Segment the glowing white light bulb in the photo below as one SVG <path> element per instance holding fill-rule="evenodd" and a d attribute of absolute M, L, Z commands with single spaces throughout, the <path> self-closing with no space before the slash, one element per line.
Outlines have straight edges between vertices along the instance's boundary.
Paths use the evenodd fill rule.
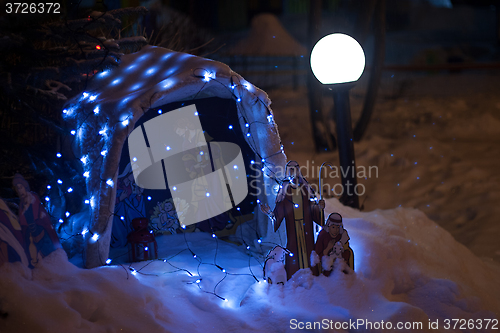
<path fill-rule="evenodd" d="M 106 156 L 107 152 L 107 150 L 103 150 L 103 152 L 102 150 L 100 154 L 103 156 Z"/>
<path fill-rule="evenodd" d="M 88 229 L 83 229 L 85 230 L 82 230 L 81 234 L 83 235 L 81 236 L 85 236 L 88 232 Z"/>
<path fill-rule="evenodd" d="M 66 211 L 65 216 L 68 217 L 70 216 L 70 212 Z"/>
<path fill-rule="evenodd" d="M 71 130 L 70 134 L 71 132 L 71 135 L 75 135 L 76 133 L 76 131 L 75 130 Z"/>
<path fill-rule="evenodd" d="M 67 189 L 68 194 L 69 193 L 73 192 L 73 189 L 71 187 Z"/>
<path fill-rule="evenodd" d="M 95 115 L 99 114 L 100 109 L 99 106 L 96 106 L 93 111 Z"/>
<path fill-rule="evenodd" d="M 107 266 L 108 265 L 112 262 L 112 259 L 107 259 L 106 262 Z"/>
<path fill-rule="evenodd" d="M 90 175 L 89 171 L 87 171 L 83 173 L 83 176 L 86 178 L 88 178 Z"/>
<path fill-rule="evenodd" d="M 311 68 L 316 78 L 323 84 L 333 84 L 357 81 L 363 72 L 365 65 L 365 58 L 363 50 L 358 42 L 353 38 L 347 35 L 339 33 L 335 33 L 324 37 L 317 42 L 311 53 Z"/>
<path fill-rule="evenodd" d="M 97 97 L 97 95 L 92 95 L 89 97 L 89 101 L 94 101 Z"/>
<path fill-rule="evenodd" d="M 65 221 L 63 219 L 59 219 L 58 221 L 59 223 L 63 223 Z"/>
<path fill-rule="evenodd" d="M 92 239 L 93 241 L 97 241 L 99 239 L 99 235 L 96 233 L 95 232 L 92 236 Z"/>
<path fill-rule="evenodd" d="M 126 119 L 122 121 L 122 125 L 125 126 L 127 126 L 129 123 L 129 119 Z"/>
<path fill-rule="evenodd" d="M 62 184 L 63 183 L 61 179 L 58 179 L 57 182 L 58 184 Z"/>
<path fill-rule="evenodd" d="M 108 179 L 106 182 L 106 184 L 112 187 L 113 187 L 114 183 L 112 179 Z"/>
<path fill-rule="evenodd" d="M 233 129 L 233 126 L 231 125 L 228 126 L 229 129 Z"/>
<path fill-rule="evenodd" d="M 55 155 L 59 158 L 63 156 L 59 153 L 58 153 Z"/>
<path fill-rule="evenodd" d="M 50 200 L 50 198 L 48 197 L 49 196 L 45 197 L 45 199 L 48 203 Z"/>

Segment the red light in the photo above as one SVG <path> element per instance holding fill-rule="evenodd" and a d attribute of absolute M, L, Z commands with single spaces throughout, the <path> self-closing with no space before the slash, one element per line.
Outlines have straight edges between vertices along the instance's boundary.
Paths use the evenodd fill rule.
<path fill-rule="evenodd" d="M 100 45 L 96 45 L 96 49 L 100 50 L 101 48 L 101 46 Z"/>

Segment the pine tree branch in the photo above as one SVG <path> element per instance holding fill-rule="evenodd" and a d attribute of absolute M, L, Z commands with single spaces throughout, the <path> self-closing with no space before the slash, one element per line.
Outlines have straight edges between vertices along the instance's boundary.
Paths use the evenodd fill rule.
<path fill-rule="evenodd" d="M 122 38 L 116 41 L 116 43 L 120 46 L 120 50 L 121 49 L 125 47 L 138 45 L 142 46 L 147 44 L 147 41 L 145 37 L 141 36 L 134 36 L 132 37 L 128 37 Z"/>
<path fill-rule="evenodd" d="M 148 9 L 142 6 L 138 7 L 133 7 L 123 8 L 111 10 L 106 13 L 108 13 L 113 16 L 120 19 L 125 15 L 135 15 L 142 16 L 148 13 Z"/>

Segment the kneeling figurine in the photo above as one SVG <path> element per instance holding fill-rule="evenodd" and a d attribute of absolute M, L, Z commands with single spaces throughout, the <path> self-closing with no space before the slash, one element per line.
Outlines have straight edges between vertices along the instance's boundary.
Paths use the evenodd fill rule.
<path fill-rule="evenodd" d="M 343 259 L 350 268 L 354 271 L 354 254 L 349 245 L 349 236 L 347 230 L 344 229 L 342 220 L 342 216 L 338 213 L 331 213 L 327 219 L 325 225 L 319 234 L 316 242 L 314 251 L 311 255 L 311 262 L 317 263 L 312 269 L 314 275 L 318 275 L 322 272 L 325 276 L 329 276 L 337 259 Z"/>

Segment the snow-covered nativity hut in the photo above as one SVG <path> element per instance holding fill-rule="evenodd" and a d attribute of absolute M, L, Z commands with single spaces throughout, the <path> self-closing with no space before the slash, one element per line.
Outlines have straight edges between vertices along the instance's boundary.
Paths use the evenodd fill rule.
<path fill-rule="evenodd" d="M 81 166 L 81 177 L 85 177 L 86 193 L 82 195 L 82 206 L 88 208 L 84 225 L 78 225 L 85 242 L 85 265 L 90 268 L 105 264 L 108 257 L 110 245 L 123 246 L 126 242 L 126 234 L 131 231 L 130 220 L 135 217 L 148 217 L 151 231 L 162 233 L 174 233 L 197 229 L 228 235 L 238 229 L 241 241 L 249 246 L 255 246 L 251 239 L 275 237 L 266 216 L 258 212 L 258 202 L 274 203 L 277 181 L 281 178 L 286 159 L 267 95 L 222 63 L 158 47 L 146 46 L 141 51 L 123 56 L 118 67 L 93 75 L 85 92 L 69 102 L 63 111 L 72 151 Z M 246 182 L 236 181 L 231 186 L 248 186 L 247 196 L 238 199 L 231 197 L 232 207 L 222 214 L 192 225 L 182 224 L 181 214 L 183 202 L 171 194 L 182 185 L 180 179 L 169 185 L 168 160 L 177 150 L 185 151 L 198 145 L 187 146 L 196 135 L 209 148 L 208 141 L 220 143 L 217 149 L 225 149 L 222 143 L 231 143 L 238 146 L 229 162 L 223 153 L 220 157 L 221 169 L 228 171 L 229 163 L 235 161 L 234 156 L 238 155 L 246 173 Z M 185 177 L 189 178 L 189 168 L 204 167 L 211 164 L 212 171 L 216 171 L 215 153 L 207 150 L 211 155 L 183 157 L 183 163 L 191 159 L 195 164 L 189 165 Z M 225 178 L 239 179 L 237 175 L 223 173 Z M 194 116 L 176 118 L 172 115 L 182 113 Z M 219 188 L 222 192 L 224 186 L 230 187 L 227 179 Z M 142 177 L 146 172 L 159 177 Z M 178 142 L 164 142 L 171 139 L 177 136 Z M 202 137 L 195 133 L 202 128 Z M 253 220 L 252 227 L 244 227 Z M 131 144 L 131 136 L 137 144 Z M 151 135 L 153 128 L 156 134 Z"/>

